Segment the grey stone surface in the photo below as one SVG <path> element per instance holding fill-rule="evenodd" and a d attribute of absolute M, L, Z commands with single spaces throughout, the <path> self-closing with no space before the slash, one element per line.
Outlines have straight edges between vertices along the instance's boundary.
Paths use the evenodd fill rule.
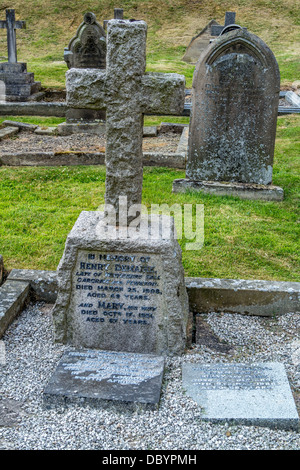
<path fill-rule="evenodd" d="M 58 295 L 53 314 L 56 341 L 70 344 L 76 347 L 80 347 L 120 351 L 169 355 L 181 354 L 186 346 L 189 313 L 187 293 L 185 288 L 180 246 L 174 236 L 174 219 L 160 219 L 148 226 L 148 220 L 142 223 L 141 231 L 130 237 L 119 234 L 115 237 L 113 227 L 108 227 L 108 232 L 101 233 L 101 224 L 104 220 L 104 214 L 100 212 L 82 212 L 67 239 L 64 254 L 58 268 Z M 170 226 L 170 235 L 165 233 L 165 238 L 158 232 L 163 223 Z"/>
<path fill-rule="evenodd" d="M 69 135 L 77 133 L 86 133 L 90 134 L 103 135 L 105 132 L 105 124 L 96 122 L 83 122 L 79 121 L 75 122 L 71 122 L 67 121 L 69 122 L 62 123 L 57 126 L 57 131 L 59 135 Z"/>
<path fill-rule="evenodd" d="M 64 58 L 69 68 L 105 68 L 106 64 L 106 35 L 102 26 L 97 22 L 95 14 L 91 12 L 85 13 L 84 18 L 75 35 L 71 40 L 67 48 L 65 48 L 64 54 Z"/>
<path fill-rule="evenodd" d="M 43 271 L 39 270 L 17 269 L 12 269 L 8 277 L 8 281 L 16 281 L 29 282 L 31 291 L 33 293 L 36 300 L 40 300 L 51 303 L 55 302 L 57 295 L 57 275 L 56 271 Z"/>
<path fill-rule="evenodd" d="M 209 181 L 251 183 L 267 185 L 272 183 L 273 160 L 280 86 L 280 78 L 278 64 L 272 52 L 261 39 L 243 29 L 239 29 L 221 36 L 211 43 L 196 65 L 193 81 L 192 104 L 190 124 L 189 147 L 186 175 L 192 181 Z"/>
<path fill-rule="evenodd" d="M 203 408 L 203 419 L 218 423 L 222 422 L 258 426 L 264 426 L 277 429 L 292 430 L 298 431 L 300 421 L 283 364 L 279 363 L 260 363 L 256 364 L 238 363 L 216 364 L 192 364 L 184 363 L 182 369 L 183 387 L 191 398 Z"/>
<path fill-rule="evenodd" d="M 65 152 L 18 152 L 10 154 L 6 154 L 0 155 L 0 165 L 11 166 L 60 166 L 83 165 L 105 165 L 105 152 L 79 152 L 75 151 Z M 185 169 L 186 163 L 186 157 L 181 153 L 166 153 L 166 154 L 151 152 L 143 152 L 143 166 L 155 166 Z"/>
<path fill-rule="evenodd" d="M 5 127 L 1 129 L 0 130 L 0 141 L 5 138 L 11 137 L 19 132 L 19 128 L 17 127 L 9 126 L 11 127 Z"/>
<path fill-rule="evenodd" d="M 176 74 L 145 73 L 146 61 L 146 42 L 147 24 L 141 21 L 110 20 L 108 24 L 107 43 L 107 63 L 106 72 L 95 69 L 71 69 L 66 73 L 67 105 L 72 108 L 83 109 L 87 108 L 96 109 L 106 109 L 106 135 L 107 139 L 106 156 L 106 204 L 112 204 L 118 212 L 118 195 L 126 195 L 128 199 L 128 206 L 141 203 L 142 181 L 143 170 L 142 159 L 143 114 L 161 112 L 171 115 L 182 111 L 184 107 L 184 98 L 185 80 L 184 76 Z"/>
<path fill-rule="evenodd" d="M 300 282 L 289 282 L 254 280 L 230 279 L 204 278 L 187 278 L 185 280 L 189 298 L 190 309 L 194 312 L 202 313 L 219 312 L 225 312 L 265 316 L 281 315 L 287 313 L 300 311 Z"/>
<path fill-rule="evenodd" d="M 188 63 L 196 64 L 196 63 L 199 58 L 201 54 L 209 45 L 210 41 L 213 37 L 211 33 L 211 29 L 213 25 L 218 25 L 218 22 L 212 19 L 206 26 L 199 34 L 192 38 L 186 50 L 182 60 Z"/>
<path fill-rule="evenodd" d="M 33 124 L 20 122 L 8 120 L 4 120 L 2 123 L 4 126 L 9 127 L 17 127 L 20 129 L 25 130 L 32 131 L 36 130 L 38 126 Z"/>
<path fill-rule="evenodd" d="M 29 282 L 6 281 L 0 288 L 0 339 L 7 328 L 21 311 L 29 295 Z"/>
<path fill-rule="evenodd" d="M 34 131 L 35 134 L 42 135 L 52 135 L 56 133 L 57 127 L 42 127 L 38 126 Z"/>
<path fill-rule="evenodd" d="M 144 354 L 140 354 L 94 350 L 67 351 L 60 361 L 56 370 L 44 390 L 43 397 L 46 405 L 75 403 L 86 404 L 98 407 L 117 406 L 124 409 L 145 407 L 151 409 L 156 409 L 159 403 L 164 367 L 164 358 L 160 356 Z"/>
<path fill-rule="evenodd" d="M 295 92 L 291 91 L 287 91 L 285 95 L 285 100 L 293 106 L 300 108 L 300 96 L 298 96 Z"/>
<path fill-rule="evenodd" d="M 25 414 L 22 408 L 23 403 L 17 400 L 0 397 L 0 427 L 10 427 L 18 425 L 21 421 L 24 414 Z M 1 440 L 0 442 L 0 450 L 1 448 Z"/>
<path fill-rule="evenodd" d="M 0 115 L 5 116 L 24 116 L 32 115 L 39 116 L 48 116 L 65 117 L 67 110 L 67 106 L 65 102 L 38 102 L 34 103 L 30 102 L 8 102 L 4 103 L 1 103 L 0 110 Z"/>
<path fill-rule="evenodd" d="M 269 201 L 282 201 L 284 198 L 284 191 L 281 187 L 272 185 L 265 185 L 250 183 L 223 182 L 209 181 L 193 181 L 187 178 L 185 179 L 178 179 L 173 181 L 172 191 L 175 193 L 179 193 L 189 191 L 202 192 L 207 194 L 211 194 L 219 196 L 229 195 L 238 197 L 242 199 L 260 200 Z"/>

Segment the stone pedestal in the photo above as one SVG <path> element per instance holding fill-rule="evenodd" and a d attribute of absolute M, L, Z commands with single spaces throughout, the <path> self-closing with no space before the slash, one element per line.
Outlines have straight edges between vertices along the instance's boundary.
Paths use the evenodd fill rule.
<path fill-rule="evenodd" d="M 41 82 L 34 82 L 34 74 L 27 72 L 27 67 L 26 63 L 0 63 L 0 82 L 3 82 L 5 85 L 5 101 L 27 101 L 30 96 L 34 94 L 39 92 L 41 88 Z"/>
<path fill-rule="evenodd" d="M 70 344 L 76 347 L 114 351 L 166 355 L 175 355 L 183 353 L 186 345 L 189 309 L 181 258 L 181 249 L 174 235 L 174 218 L 158 217 L 156 221 L 148 225 L 148 219 L 143 218 L 142 227 L 136 235 L 126 236 L 127 227 L 115 228 L 110 225 L 105 233 L 105 220 L 103 212 L 82 212 L 67 239 L 64 254 L 58 268 L 58 298 L 53 310 L 56 341 Z M 169 235 L 165 228 L 170 226 Z"/>
<path fill-rule="evenodd" d="M 104 110 L 82 109 L 78 109 L 68 108 L 66 114 L 66 122 L 62 123 L 57 126 L 57 130 L 60 135 L 68 135 L 76 133 L 86 133 L 100 135 L 105 135 L 105 115 L 106 115 Z"/>

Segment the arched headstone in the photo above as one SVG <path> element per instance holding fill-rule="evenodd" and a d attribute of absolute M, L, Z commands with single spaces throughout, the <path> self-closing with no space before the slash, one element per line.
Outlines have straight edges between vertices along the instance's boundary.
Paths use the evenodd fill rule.
<path fill-rule="evenodd" d="M 271 50 L 260 38 L 244 29 L 237 28 L 218 37 L 201 56 L 195 68 L 192 93 L 192 108 L 190 122 L 187 165 L 186 172 L 187 181 L 197 182 L 199 188 L 199 182 L 223 182 L 246 183 L 262 185 L 270 185 L 272 181 L 273 162 L 280 87 L 280 76 L 277 62 Z"/>

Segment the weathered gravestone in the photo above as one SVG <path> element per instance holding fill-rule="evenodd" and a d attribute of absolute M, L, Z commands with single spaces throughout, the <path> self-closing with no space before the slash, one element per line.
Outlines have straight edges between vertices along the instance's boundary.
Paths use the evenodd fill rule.
<path fill-rule="evenodd" d="M 7 29 L 8 62 L 0 63 L 0 82 L 5 83 L 5 101 L 25 101 L 40 90 L 41 86 L 40 82 L 34 82 L 34 73 L 28 73 L 26 63 L 21 63 L 17 62 L 16 30 L 17 29 L 22 29 L 26 27 L 26 23 L 23 21 L 15 21 L 15 10 L 11 9 L 6 9 L 6 20 L 0 22 L 0 29 Z"/>
<path fill-rule="evenodd" d="M 220 194 L 233 194 L 243 197 L 282 200 L 283 190 L 272 185 L 272 174 L 280 85 L 280 78 L 278 64 L 272 52 L 262 40 L 244 29 L 235 29 L 217 38 L 201 56 L 195 68 L 192 95 L 192 108 L 190 121 L 186 180 L 174 180 L 173 191 L 179 192 L 191 189 Z"/>
<path fill-rule="evenodd" d="M 107 116 L 106 177 L 105 212 L 82 212 L 68 237 L 63 257 L 58 268 L 58 296 L 53 311 L 56 340 L 77 347 L 102 350 L 150 355 L 181 354 L 185 348 L 188 313 L 188 302 L 181 259 L 181 250 L 172 230 L 174 231 L 173 219 L 169 217 L 173 236 L 163 236 L 158 229 L 161 218 L 148 225 L 148 217 L 141 216 L 142 172 L 142 153 L 143 112 L 162 108 L 169 114 L 176 113 L 184 108 L 185 77 L 175 74 L 145 74 L 145 68 L 147 24 L 142 21 L 110 20 L 108 26 L 107 71 L 72 69 L 67 73 L 67 100 L 70 105 L 95 109 L 106 109 Z M 128 233 L 134 222 L 133 234 Z M 155 232 L 155 237 L 148 236 Z"/>
<path fill-rule="evenodd" d="M 217 21 L 211 20 L 206 26 L 199 34 L 192 38 L 186 50 L 182 60 L 188 63 L 195 64 L 198 60 L 201 54 L 208 46 L 210 42 L 213 37 L 211 30 L 212 26 L 218 26 Z"/>
<path fill-rule="evenodd" d="M 272 428 L 298 431 L 300 421 L 288 380 L 283 364 L 266 362 L 254 364 L 240 363 L 214 364 L 198 364 L 184 363 L 182 369 L 183 388 L 186 392 L 202 409 L 202 419 L 210 422 L 260 426 L 264 426 Z"/>
<path fill-rule="evenodd" d="M 95 14 L 91 12 L 87 12 L 84 16 L 83 21 L 77 30 L 76 35 L 72 38 L 64 52 L 64 59 L 69 68 L 88 68 L 105 69 L 106 65 L 106 34 L 104 28 L 97 22 Z M 90 133 L 103 134 L 105 130 L 104 122 L 105 118 L 105 110 L 77 109 L 68 108 L 66 112 L 66 122 L 58 126 L 58 133 L 65 135 L 75 133 Z"/>

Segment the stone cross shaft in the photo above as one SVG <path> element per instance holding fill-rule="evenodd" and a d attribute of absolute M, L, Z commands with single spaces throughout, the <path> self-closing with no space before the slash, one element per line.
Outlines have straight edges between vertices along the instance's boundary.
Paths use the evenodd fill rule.
<path fill-rule="evenodd" d="M 8 63 L 17 63 L 17 59 L 16 36 L 16 29 L 23 29 L 27 27 L 25 21 L 15 21 L 15 9 L 6 9 L 6 21 L 0 21 L 0 28 L 7 29 L 7 36 L 8 58 Z"/>
<path fill-rule="evenodd" d="M 214 36 L 219 36 L 225 27 L 231 25 L 235 23 L 236 12 L 226 12 L 225 15 L 225 21 L 224 25 L 212 25 L 211 30 L 211 35 Z"/>
<path fill-rule="evenodd" d="M 144 21 L 126 20 L 110 20 L 108 24 L 107 43 L 107 61 L 106 72 L 98 69 L 71 69 L 66 73 L 67 105 L 72 108 L 79 108 L 106 109 L 106 184 L 105 203 L 113 205 L 116 211 L 118 221 L 118 205 L 120 196 L 127 196 L 128 208 L 134 204 L 141 204 L 142 192 L 143 168 L 142 142 L 143 134 L 143 117 L 144 113 L 169 115 L 181 113 L 184 107 L 185 87 L 185 77 L 177 74 L 145 73 L 146 63 L 146 44 L 147 26 Z"/>

